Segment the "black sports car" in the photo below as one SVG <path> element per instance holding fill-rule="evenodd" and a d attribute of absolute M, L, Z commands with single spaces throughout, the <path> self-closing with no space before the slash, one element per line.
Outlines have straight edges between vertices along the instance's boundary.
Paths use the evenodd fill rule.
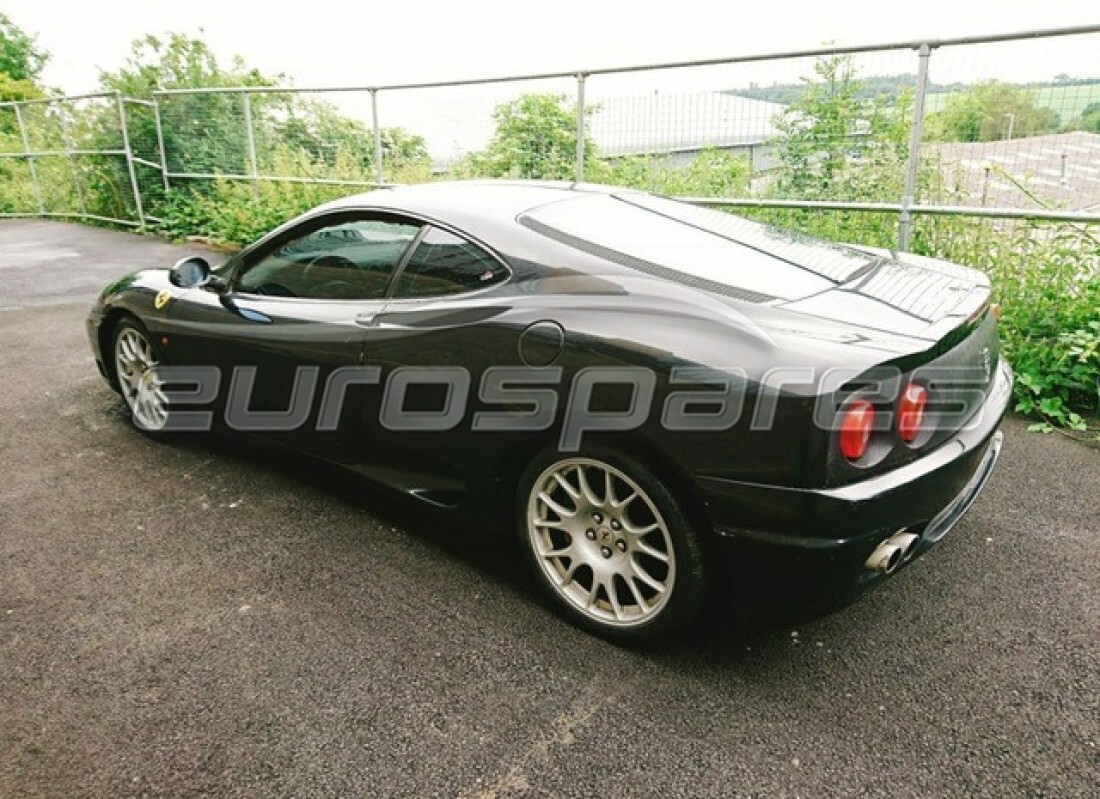
<path fill-rule="evenodd" d="M 596 186 L 532 182 L 469 182 L 386 189 L 329 203 L 285 224 L 214 271 L 200 258 L 130 275 L 106 288 L 88 317 L 88 333 L 101 373 L 125 400 L 136 426 L 153 434 L 220 428 L 258 436 L 349 468 L 450 513 L 515 528 L 536 578 L 573 621 L 618 639 L 648 636 L 680 627 L 698 611 L 709 585 L 733 584 L 746 596 L 797 597 L 804 603 L 847 597 L 909 562 L 941 539 L 975 499 L 997 459 L 1012 377 L 1000 354 L 988 280 L 977 271 L 916 256 L 834 245 L 716 211 L 633 191 Z"/>

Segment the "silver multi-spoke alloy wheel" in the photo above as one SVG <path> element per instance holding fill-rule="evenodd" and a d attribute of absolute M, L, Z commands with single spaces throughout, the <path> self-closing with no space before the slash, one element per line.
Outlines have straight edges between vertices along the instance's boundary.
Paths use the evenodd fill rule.
<path fill-rule="evenodd" d="M 121 393 L 130 411 L 135 425 L 146 431 L 158 431 L 164 428 L 168 419 L 168 400 L 163 390 L 163 385 L 157 376 L 157 362 L 151 343 L 146 335 L 131 324 L 123 323 L 120 327 L 115 339 L 114 353 L 115 369 Z"/>
<path fill-rule="evenodd" d="M 578 457 L 558 461 L 543 471 L 532 484 L 527 504 L 527 533 L 539 567 L 556 593 L 585 618 L 602 626 L 624 629 L 651 623 L 670 600 L 676 581 L 676 556 L 668 526 L 653 499 L 634 480 L 612 465 L 592 458 Z"/>

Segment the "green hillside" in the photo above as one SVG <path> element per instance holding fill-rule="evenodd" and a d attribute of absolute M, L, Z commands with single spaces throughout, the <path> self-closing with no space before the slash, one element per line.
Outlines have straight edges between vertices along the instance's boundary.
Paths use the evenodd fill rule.
<path fill-rule="evenodd" d="M 1061 125 L 1068 124 L 1081 115 L 1085 108 L 1095 103 L 1100 103 L 1100 79 L 1088 82 L 1033 85 L 1025 87 L 1034 97 L 1038 105 L 1050 108 L 1059 113 Z M 857 96 L 864 100 L 884 94 L 895 96 L 903 89 L 912 89 L 916 78 L 911 75 L 889 75 L 885 76 L 870 76 L 860 79 L 860 89 Z M 745 89 L 729 90 L 729 94 L 788 104 L 798 99 L 806 88 L 804 83 L 764 86 L 753 86 Z M 952 96 L 968 90 L 969 86 L 958 84 L 940 84 L 930 83 L 926 101 L 926 111 L 930 113 L 943 110 Z"/>
<path fill-rule="evenodd" d="M 1100 81 L 1091 83 L 1072 85 L 1048 85 L 1029 88 L 1038 105 L 1053 109 L 1060 115 L 1062 124 L 1066 124 L 1082 114 L 1085 108 L 1094 103 L 1100 103 Z M 928 93 L 926 100 L 926 111 L 931 112 L 939 111 L 946 107 L 949 98 L 961 90 Z"/>

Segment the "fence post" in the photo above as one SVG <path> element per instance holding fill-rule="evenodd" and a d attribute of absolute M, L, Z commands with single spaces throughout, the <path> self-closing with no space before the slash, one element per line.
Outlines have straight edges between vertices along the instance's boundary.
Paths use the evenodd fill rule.
<path fill-rule="evenodd" d="M 170 186 L 166 154 L 159 101 L 159 96 L 154 94 L 153 99 L 155 127 L 161 166 L 163 184 L 166 196 L 170 191 Z"/>
<path fill-rule="evenodd" d="M 38 177 L 36 163 L 32 154 L 20 104 L 14 104 L 17 122 L 22 142 L 24 154 L 27 160 L 28 165 L 32 180 L 32 187 L 39 209 L 40 214 L 45 214 L 45 206 L 42 192 Z"/>
<path fill-rule="evenodd" d="M 927 85 L 928 69 L 931 47 L 926 43 L 921 45 L 918 51 L 918 67 L 914 100 L 913 117 L 909 147 L 908 162 L 899 223 L 898 251 L 908 251 L 912 222 L 911 207 L 914 202 L 919 176 L 920 150 L 924 118 L 924 107 Z"/>
<path fill-rule="evenodd" d="M 129 137 L 127 117 L 123 99 L 120 93 L 116 93 L 115 97 L 119 115 L 124 154 L 126 159 L 138 220 L 141 226 L 145 227 L 145 219 L 139 186 L 136 173 L 134 160 Z"/>
<path fill-rule="evenodd" d="M 243 100 L 243 110 L 246 132 L 249 163 L 249 174 L 252 179 L 253 194 L 259 196 L 258 166 L 251 108 L 250 92 L 244 90 L 242 94 Z"/>
<path fill-rule="evenodd" d="M 375 88 L 370 88 L 372 121 L 374 144 L 374 154 L 376 178 L 376 182 L 380 184 L 384 183 L 383 155 L 379 117 L 377 95 L 379 91 Z"/>
<path fill-rule="evenodd" d="M 87 216 L 87 207 L 75 159 L 72 152 L 73 148 L 68 128 L 68 124 L 65 113 L 65 109 L 62 101 L 58 100 L 55 105 L 57 110 L 59 127 L 63 146 L 66 152 L 73 178 L 74 186 L 82 214 Z"/>
<path fill-rule="evenodd" d="M 586 77 L 585 73 L 578 72 L 576 76 L 577 82 L 577 91 L 576 112 L 577 120 L 575 178 L 575 182 L 583 182 L 585 175 L 585 95 Z"/>

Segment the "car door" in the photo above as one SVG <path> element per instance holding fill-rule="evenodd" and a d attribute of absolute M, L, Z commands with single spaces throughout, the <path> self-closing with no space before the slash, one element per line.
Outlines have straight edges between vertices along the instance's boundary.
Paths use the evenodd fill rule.
<path fill-rule="evenodd" d="M 471 417 L 477 410 L 480 379 L 488 366 L 516 366 L 518 333 L 510 320 L 506 285 L 512 273 L 504 260 L 456 232 L 434 225 L 425 228 L 395 277 L 387 305 L 370 323 L 364 362 L 380 367 L 384 389 L 370 397 L 364 411 L 371 428 L 362 469 L 374 478 L 438 505 L 460 505 L 472 483 L 493 457 L 494 438 L 471 430 Z"/>
<path fill-rule="evenodd" d="M 386 295 L 395 272 L 421 229 L 419 222 L 380 212 L 356 211 L 313 217 L 245 255 L 229 273 L 227 284 L 219 289 L 197 288 L 184 291 L 171 308 L 174 361 L 218 366 L 221 376 L 218 406 L 230 428 L 338 462 L 355 463 L 363 450 L 363 396 L 372 387 L 354 383 L 343 394 L 335 429 L 318 430 L 318 418 L 326 386 L 335 370 L 361 365 L 368 327 L 386 304 Z"/>

